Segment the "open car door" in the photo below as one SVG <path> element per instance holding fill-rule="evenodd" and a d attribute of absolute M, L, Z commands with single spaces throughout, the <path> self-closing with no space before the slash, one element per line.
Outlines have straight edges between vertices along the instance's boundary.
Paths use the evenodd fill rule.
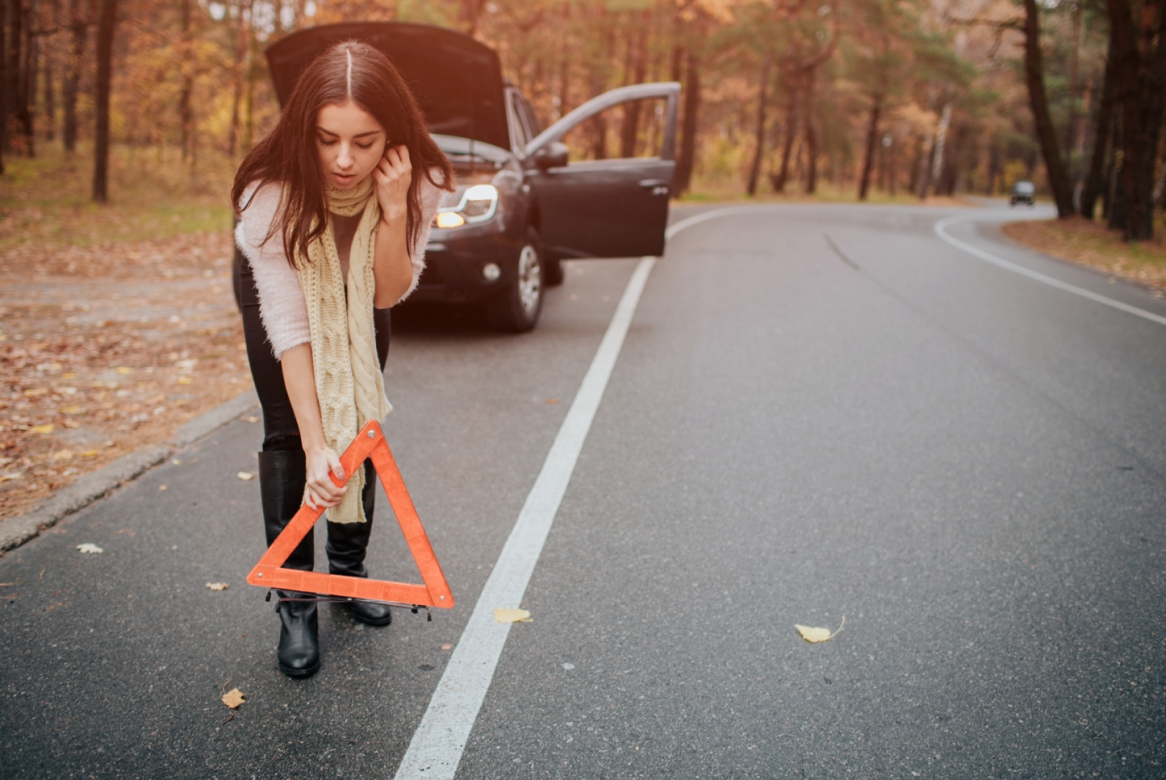
<path fill-rule="evenodd" d="M 664 235 L 675 168 L 675 147 L 679 83 L 672 82 L 633 85 L 609 91 L 576 108 L 528 143 L 524 152 L 529 182 L 538 205 L 540 238 L 549 256 L 558 258 L 659 256 L 664 252 Z"/>

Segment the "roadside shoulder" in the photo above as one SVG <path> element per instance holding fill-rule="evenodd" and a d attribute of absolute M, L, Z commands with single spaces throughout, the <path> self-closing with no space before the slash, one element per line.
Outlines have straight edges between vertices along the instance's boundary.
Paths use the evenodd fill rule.
<path fill-rule="evenodd" d="M 145 446 L 112 462 L 100 469 L 78 479 L 68 486 L 56 492 L 30 512 L 0 521 L 0 553 L 16 548 L 34 538 L 63 519 L 104 496 L 162 462 L 175 451 L 190 445 L 257 406 L 258 400 L 254 390 L 249 390 L 179 427 L 168 444 Z"/>

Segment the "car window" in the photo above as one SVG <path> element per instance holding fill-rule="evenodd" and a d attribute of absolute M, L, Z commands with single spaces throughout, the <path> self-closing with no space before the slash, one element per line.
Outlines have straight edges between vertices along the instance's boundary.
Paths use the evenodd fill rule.
<path fill-rule="evenodd" d="M 510 130 L 512 149 L 521 151 L 532 137 L 523 121 L 520 106 L 520 99 L 515 92 L 508 92 L 507 111 Z"/>
<path fill-rule="evenodd" d="M 625 102 L 612 107 L 594 116 L 567 132 L 561 140 L 569 147 L 569 159 L 571 163 L 609 159 L 648 158 L 660 156 L 663 141 L 666 112 L 666 100 L 661 97 Z"/>
<path fill-rule="evenodd" d="M 542 126 L 534 109 L 530 102 L 524 97 L 520 96 L 519 103 L 520 113 L 525 122 L 528 135 L 531 140 L 538 135 L 542 130 Z"/>

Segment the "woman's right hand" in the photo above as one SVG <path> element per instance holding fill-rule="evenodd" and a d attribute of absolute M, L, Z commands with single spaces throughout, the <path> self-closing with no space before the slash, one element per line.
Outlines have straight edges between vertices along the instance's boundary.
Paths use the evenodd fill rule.
<path fill-rule="evenodd" d="M 348 487 L 344 482 L 338 488 L 330 475 L 334 474 L 340 480 L 346 480 L 347 476 L 335 451 L 324 446 L 306 450 L 306 471 L 307 475 L 305 497 L 305 502 L 311 509 L 333 507 L 339 505 Z"/>

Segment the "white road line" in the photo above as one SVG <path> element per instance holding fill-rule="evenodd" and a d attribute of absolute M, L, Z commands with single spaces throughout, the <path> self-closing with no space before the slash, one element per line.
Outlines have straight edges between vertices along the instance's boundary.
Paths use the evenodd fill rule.
<path fill-rule="evenodd" d="M 508 539 L 488 579 L 395 776 L 396 780 L 453 778 L 505 644 L 511 625 L 494 622 L 493 611 L 495 607 L 518 607 L 541 552 L 611 374 L 655 258 L 644 257 L 636 267 L 597 352 Z M 665 235 L 668 240 L 685 228 L 720 216 L 757 211 L 757 206 L 719 208 L 690 217 L 667 228 Z"/>
<path fill-rule="evenodd" d="M 953 237 L 945 231 L 948 226 L 955 223 L 974 220 L 976 216 L 957 215 L 941 220 L 934 225 L 934 231 L 941 240 L 978 258 L 997 266 L 1050 286 L 1143 318 L 1166 326 L 1166 317 L 1161 316 L 1073 285 L 1061 281 L 1003 259 Z"/>
<path fill-rule="evenodd" d="M 427 780 L 453 778 L 508 636 L 510 625 L 496 622 L 493 617 L 495 607 L 518 608 L 543 547 L 613 369 L 655 258 L 645 257 L 638 263 L 606 332 L 522 510 L 497 561 L 396 774 L 397 780 L 420 778 Z"/>

